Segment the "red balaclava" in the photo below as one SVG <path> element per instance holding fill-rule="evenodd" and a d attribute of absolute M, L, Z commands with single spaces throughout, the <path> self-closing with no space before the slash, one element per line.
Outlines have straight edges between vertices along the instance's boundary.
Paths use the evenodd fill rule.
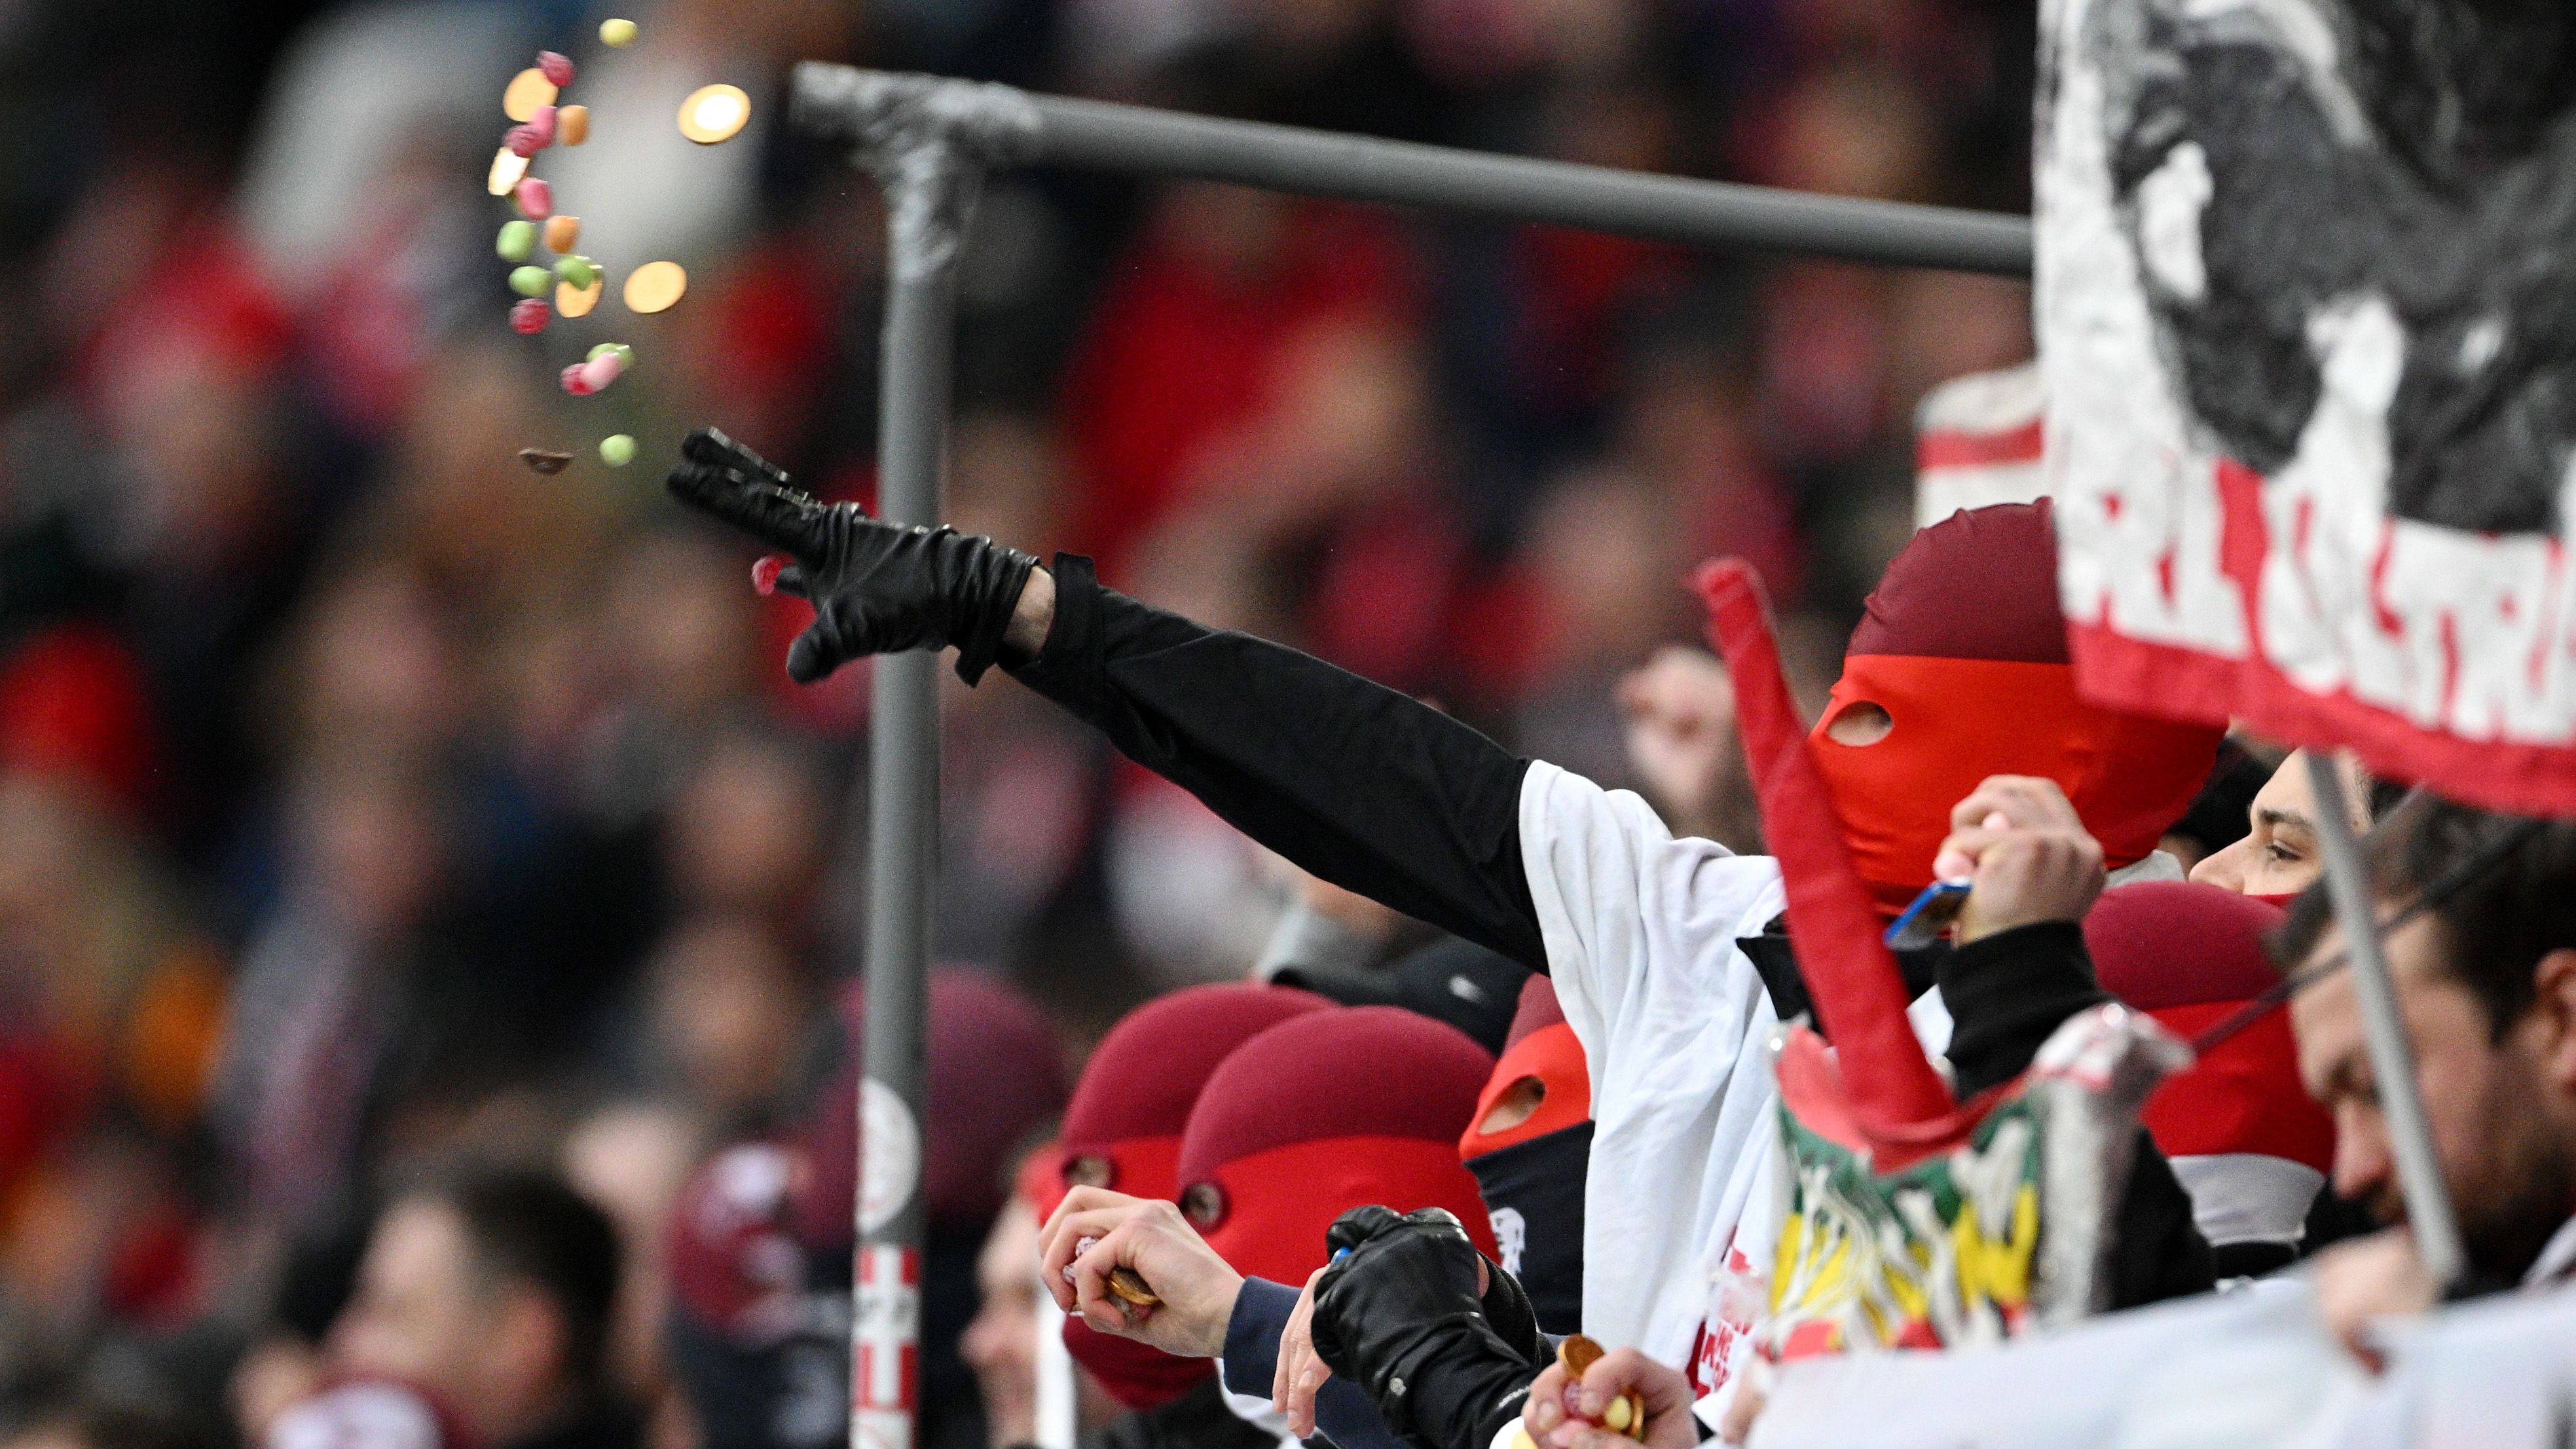
<path fill-rule="evenodd" d="M 1477 1102 L 1475 1114 L 1457 1145 L 1462 1162 L 1587 1121 L 1590 1115 L 1589 1078 L 1581 1046 L 1566 1019 L 1548 977 L 1534 974 L 1525 982 L 1504 1048 Z M 1525 1079 L 1536 1078 L 1545 1090 L 1538 1108 L 1522 1123 L 1488 1134 L 1478 1129 L 1512 1086 Z"/>
<path fill-rule="evenodd" d="M 1456 1215 L 1478 1248 L 1492 1257 L 1497 1251 L 1475 1179 L 1459 1163 L 1456 1144 L 1473 1115 L 1494 1060 L 1457 1029 L 1401 1008 L 1366 1006 L 1305 1015 L 1273 1027 L 1237 1049 L 1218 1067 L 1190 1115 L 1179 1159 L 1183 1209 L 1218 1253 L 1240 1273 L 1298 1286 L 1327 1261 L 1326 1230 L 1345 1210 L 1373 1203 L 1403 1212 L 1435 1205 Z"/>
<path fill-rule="evenodd" d="M 1586 1185 L 1592 1140 L 1589 1076 L 1583 1052 L 1546 975 L 1531 975 L 1524 984 L 1505 1047 L 1477 1103 L 1476 1113 L 1458 1144 L 1459 1157 L 1476 1178 L 1500 1249 L 1498 1261 L 1519 1279 L 1543 1330 L 1568 1333 L 1580 1327 Z M 1537 1107 L 1524 1121 L 1489 1132 L 1482 1128 L 1499 1103 L 1523 1082 L 1535 1079 L 1542 1091 Z"/>
<path fill-rule="evenodd" d="M 1043 1222 L 1074 1182 L 1132 1195 L 1176 1202 L 1179 1195 L 1178 1163 L 1184 1128 L 1211 1075 L 1234 1050 L 1273 1026 L 1332 1006 L 1325 998 L 1298 989 L 1228 982 L 1186 988 L 1153 1000 L 1119 1020 L 1092 1052 L 1065 1111 L 1060 1139 L 1045 1175 L 1027 1179 L 1047 1189 L 1034 1203 Z M 1063 1335 L 1068 1350 L 1114 1399 L 1130 1409 L 1149 1409 L 1176 1398 L 1213 1373 L 1207 1360 L 1170 1355 L 1143 1343 L 1096 1332 L 1077 1315 L 1066 1318 Z"/>
<path fill-rule="evenodd" d="M 1916 534 L 1888 568 L 1849 641 L 1842 675 L 1811 735 L 1813 754 L 1843 821 L 1854 861 L 1883 914 L 1894 916 L 1932 880 L 1932 864 L 1953 806 L 1990 775 L 2046 775 L 2062 787 L 2115 870 L 2147 856 L 2168 827 L 2184 814 L 2212 768 L 2223 729 L 2116 712 L 2089 704 L 2078 695 L 2058 598 L 2056 545 L 2048 501 L 1964 510 Z M 1845 710 L 1864 702 L 1885 710 L 1893 723 L 1885 737 L 1864 746 L 1836 743 L 1826 729 Z"/>
<path fill-rule="evenodd" d="M 2242 1241 L 2294 1243 L 2301 1237 L 2310 1203 L 2330 1167 L 2335 1142 L 2331 1119 L 2306 1093 L 2297 1070 L 2295 1042 L 2285 1012 L 2274 1010 L 2203 1052 L 2193 1065 L 2168 1077 L 2144 1105 L 2142 1120 L 2194 1199 L 2196 1218 L 2214 1247 Z M 2105 892 L 2082 925 L 2103 988 L 2187 1040 L 2239 1009 L 2279 981 L 2263 950 L 2263 938 L 2283 917 L 2276 907 L 2214 886 L 2184 882 L 2141 882 Z"/>

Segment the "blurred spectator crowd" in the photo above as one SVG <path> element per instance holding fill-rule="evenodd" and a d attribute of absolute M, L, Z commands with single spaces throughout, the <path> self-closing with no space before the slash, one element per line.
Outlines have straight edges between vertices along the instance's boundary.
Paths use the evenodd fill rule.
<path fill-rule="evenodd" d="M 445 1202 L 470 1227 L 476 1197 L 406 1198 L 445 1163 L 548 1165 L 610 1214 L 627 1262 L 605 1364 L 660 1446 L 704 1440 L 666 1360 L 664 1229 L 689 1177 L 722 1145 L 829 1129 L 864 918 L 866 669 L 797 691 L 777 668 L 805 606 L 752 594 L 745 549 L 678 516 L 658 484 L 686 427 L 713 422 L 840 498 L 870 492 L 883 223 L 873 185 L 785 130 L 778 101 L 791 62 L 829 57 L 1275 121 L 1821 191 L 2012 209 L 2025 205 L 2030 10 L 1998 0 L 653 0 L 629 11 L 644 39 L 612 54 L 568 0 L 185 7 L 148 0 L 0 0 L 0 964 L 0 1429 L 117 1422 L 106 1442 L 235 1443 L 304 1378 L 359 1287 L 363 1234 L 386 1201 Z M 1758 563 L 1815 678 L 1911 520 L 1911 408 L 1931 383 L 2028 355 L 2027 291 L 1984 279 L 1712 255 L 1552 229 L 1494 227 L 1211 187 L 1035 172 L 986 188 L 964 271 L 951 513 L 964 530 L 1094 554 L 1110 583 L 1212 624 L 1253 629 L 1409 691 L 1606 785 L 1631 781 L 1611 686 L 1657 646 L 1692 635 L 1683 570 L 1717 552 Z M 1295 887 L 1285 869 L 1022 689 L 950 683 L 938 948 L 961 992 L 1015 991 L 958 1019 L 1027 1027 L 1065 1061 L 1145 995 L 1244 972 Z M 579 60 L 595 139 L 539 163 L 610 270 L 673 256 L 694 279 L 679 308 L 511 335 L 482 172 L 501 131 L 500 86 L 542 44 Z M 965 1287 L 930 1330 L 953 1344 L 1011 1145 L 1062 1098 L 1053 1062 L 952 1143 L 934 1264 Z M 675 98 L 713 79 L 750 89 L 760 116 L 739 141 L 700 151 L 671 130 Z M 617 392 L 574 404 L 550 380 L 596 339 L 639 352 Z M 611 473 L 588 450 L 612 430 L 642 440 L 638 463 Z M 957 1400 L 937 1442 L 982 1443 L 963 1380 Z M 584 455 L 550 479 L 517 464 L 527 445 Z"/>

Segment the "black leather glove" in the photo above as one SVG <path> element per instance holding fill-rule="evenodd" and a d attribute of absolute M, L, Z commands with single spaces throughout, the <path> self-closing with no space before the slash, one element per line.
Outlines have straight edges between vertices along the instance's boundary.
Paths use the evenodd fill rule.
<path fill-rule="evenodd" d="M 902 528 L 879 521 L 852 503 L 825 505 L 794 487 L 784 473 L 714 428 L 700 428 L 683 441 L 683 461 L 668 477 L 668 488 L 680 499 L 793 556 L 796 562 L 780 572 L 778 585 L 816 605 L 816 620 L 792 643 L 786 671 L 798 683 L 811 683 L 862 655 L 951 646 L 958 648 L 957 673 L 971 686 L 996 659 L 1021 592 L 1037 561 L 1033 556 L 944 526 Z"/>
<path fill-rule="evenodd" d="M 1373 1205 L 1346 1212 L 1328 1232 L 1328 1243 L 1339 1254 L 1318 1283 L 1311 1332 L 1317 1353 L 1334 1372 L 1365 1388 L 1392 1432 L 1433 1449 L 1483 1449 L 1518 1409 L 1547 1354 L 1525 1295 L 1503 1269 L 1482 1259 L 1453 1215 L 1433 1207 L 1403 1215 Z M 1478 1263 L 1484 1262 L 1488 1287 L 1478 1294 Z"/>

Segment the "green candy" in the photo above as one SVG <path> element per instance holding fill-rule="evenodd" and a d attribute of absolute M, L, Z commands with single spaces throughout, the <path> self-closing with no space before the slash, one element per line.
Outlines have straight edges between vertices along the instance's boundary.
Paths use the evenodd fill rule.
<path fill-rule="evenodd" d="M 533 265 L 524 265 L 513 269 L 509 279 L 512 289 L 525 296 L 536 298 L 544 296 L 551 282 L 552 278 L 545 268 Z"/>
<path fill-rule="evenodd" d="M 601 459 L 608 467 L 621 468 L 628 465 L 636 455 L 637 445 L 633 437 L 625 434 L 617 434 L 606 437 L 600 442 L 598 450 Z"/>
<path fill-rule="evenodd" d="M 607 353 L 614 352 L 620 355 L 622 368 L 632 368 L 635 351 L 630 345 L 618 342 L 602 342 L 594 346 L 586 356 L 586 361 L 592 361 Z"/>
<path fill-rule="evenodd" d="M 559 257 L 554 264 L 554 276 L 576 290 L 587 290 L 598 277 L 596 265 L 588 258 L 577 255 Z"/>
<path fill-rule="evenodd" d="M 532 221 L 517 219 L 505 223 L 500 229 L 496 242 L 496 252 L 503 259 L 514 263 L 527 261 L 533 251 L 537 238 L 537 228 Z"/>

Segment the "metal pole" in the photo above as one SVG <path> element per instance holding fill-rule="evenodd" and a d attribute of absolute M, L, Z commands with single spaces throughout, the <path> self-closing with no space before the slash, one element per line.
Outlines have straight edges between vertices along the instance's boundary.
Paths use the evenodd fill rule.
<path fill-rule="evenodd" d="M 821 117 L 862 106 L 868 86 L 899 80 L 936 85 L 960 111 L 974 111 L 994 125 L 1023 131 L 1024 160 L 1131 173 L 1220 181 L 1370 202 L 1449 210 L 1516 221 L 1542 222 L 1702 246 L 1763 248 L 1887 264 L 2029 276 L 2033 265 L 2033 227 L 2022 217 L 1669 177 L 1027 93 L 995 85 L 903 76 L 811 62 L 798 66 L 794 87 L 800 108 Z"/>
<path fill-rule="evenodd" d="M 920 1194 L 926 988 L 937 855 L 939 744 L 938 651 L 913 651 L 875 661 L 871 725 L 869 913 L 865 949 L 866 993 L 852 1320 L 851 1443 L 864 1449 L 912 1449 L 918 1404 L 920 1281 L 927 1212 Z M 835 114 L 885 189 L 889 229 L 889 286 L 883 332 L 879 459 L 879 513 L 896 524 L 929 525 L 940 519 L 951 376 L 955 265 L 982 173 L 985 149 L 930 100 L 928 87 L 901 84 L 876 87 L 864 112 Z"/>
<path fill-rule="evenodd" d="M 2427 1272 L 2446 1289 L 2460 1281 L 2467 1263 L 2457 1223 L 2421 1101 L 2413 1054 L 2378 934 L 2375 903 L 2369 889 L 2337 764 L 2329 752 L 2309 751 L 2306 760 L 2321 839 L 2325 882 L 2343 935 L 2377 1085 L 2417 1252 Z"/>

